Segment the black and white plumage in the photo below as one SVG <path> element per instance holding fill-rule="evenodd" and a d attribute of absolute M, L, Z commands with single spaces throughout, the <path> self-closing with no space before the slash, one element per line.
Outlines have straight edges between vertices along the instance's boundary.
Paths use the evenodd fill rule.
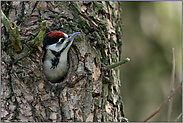
<path fill-rule="evenodd" d="M 50 82 L 55 83 L 59 83 L 63 80 L 66 75 L 68 71 L 68 60 L 67 55 L 68 57 L 68 52 L 73 42 L 74 37 L 78 34 L 79 34 L 79 32 L 73 33 L 68 35 L 60 31 L 51 31 L 45 34 L 47 35 L 44 36 L 43 43 L 44 56 L 43 57 L 43 71 L 46 77 Z"/>

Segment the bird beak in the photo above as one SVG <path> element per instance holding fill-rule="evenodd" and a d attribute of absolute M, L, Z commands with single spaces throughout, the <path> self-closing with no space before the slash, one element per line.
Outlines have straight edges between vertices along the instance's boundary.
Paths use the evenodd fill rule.
<path fill-rule="evenodd" d="M 72 41 L 76 35 L 77 35 L 81 32 L 74 32 L 76 33 L 68 34 L 68 37 L 71 42 Z"/>

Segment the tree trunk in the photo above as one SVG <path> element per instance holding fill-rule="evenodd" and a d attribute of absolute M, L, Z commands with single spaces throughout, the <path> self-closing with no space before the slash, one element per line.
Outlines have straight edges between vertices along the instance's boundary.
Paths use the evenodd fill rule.
<path fill-rule="evenodd" d="M 43 2 L 29 1 L 25 2 L 15 1 L 13 2 L 1 2 L 2 9 L 6 16 L 14 22 L 20 30 L 20 40 L 23 47 L 20 53 L 15 53 L 15 48 L 13 44 L 8 31 L 2 23 L 1 26 L 1 58 L 1 86 L 1 119 L 3 122 L 12 121 L 21 121 L 25 122 L 29 121 L 34 122 L 48 121 L 71 122 L 77 121 L 92 122 L 118 122 L 125 121 L 123 110 L 122 98 L 120 94 L 120 89 L 121 83 L 119 79 L 119 68 L 120 67 L 108 70 L 101 69 L 104 67 L 120 61 L 121 39 L 122 34 L 121 9 L 120 2 L 105 1 L 97 2 L 86 2 L 82 1 L 78 2 Z M 81 34 L 74 39 L 74 42 L 69 52 L 69 71 L 63 82 L 56 84 L 51 83 L 45 79 L 42 69 L 42 45 L 37 45 L 36 47 L 32 47 L 31 43 L 38 34 L 40 30 L 42 21 L 46 21 L 47 25 L 47 31 L 55 30 L 59 30 L 69 34 L 73 32 L 81 32 Z"/>

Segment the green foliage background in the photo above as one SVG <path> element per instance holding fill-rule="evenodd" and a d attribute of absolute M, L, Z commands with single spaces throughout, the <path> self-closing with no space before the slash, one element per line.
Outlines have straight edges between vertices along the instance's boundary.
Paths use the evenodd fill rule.
<path fill-rule="evenodd" d="M 128 57 L 132 60 L 121 67 L 122 94 L 124 105 L 124 112 L 126 117 L 131 121 L 141 121 L 144 119 L 157 109 L 163 101 L 167 98 L 170 93 L 171 69 L 171 48 L 174 47 L 175 49 L 176 70 L 175 81 L 175 87 L 179 84 L 182 79 L 182 25 L 182 1 L 157 1 L 155 2 L 122 2 L 122 21 L 124 25 L 123 32 L 122 59 Z M 171 121 L 175 121 L 175 120 L 182 111 L 182 89 L 173 97 L 173 101 Z M 148 121 L 166 121 L 167 119 L 168 103 L 155 117 Z M 181 121 L 182 117 L 181 118 L 177 121 Z"/>

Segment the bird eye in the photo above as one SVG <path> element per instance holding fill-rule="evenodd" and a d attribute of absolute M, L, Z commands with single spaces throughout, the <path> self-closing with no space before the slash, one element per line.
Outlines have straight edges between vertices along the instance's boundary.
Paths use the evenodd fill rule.
<path fill-rule="evenodd" d="M 64 42 L 65 38 L 63 37 L 64 38 L 59 38 L 59 42 L 58 40 L 57 45 L 58 46 Z"/>
<path fill-rule="evenodd" d="M 61 43 L 63 43 L 65 38 L 60 38 L 58 42 Z"/>

